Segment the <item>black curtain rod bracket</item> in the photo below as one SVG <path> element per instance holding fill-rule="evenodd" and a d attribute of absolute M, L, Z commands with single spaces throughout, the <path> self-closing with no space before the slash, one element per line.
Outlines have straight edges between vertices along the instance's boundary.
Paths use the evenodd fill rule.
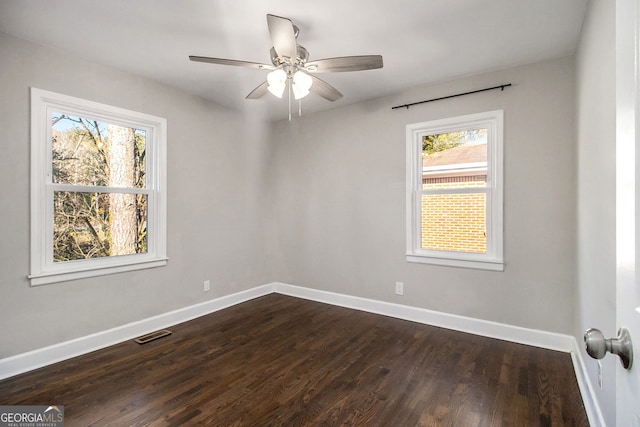
<path fill-rule="evenodd" d="M 402 105 L 391 107 L 394 109 L 404 108 L 408 109 L 412 106 L 425 103 L 447 99 L 461 96 L 473 94 L 481 92 L 499 89 L 504 92 L 504 87 L 512 86 L 511 82 L 506 84 L 503 84 L 498 86 L 482 89 L 452 95 L 421 101 Z"/>

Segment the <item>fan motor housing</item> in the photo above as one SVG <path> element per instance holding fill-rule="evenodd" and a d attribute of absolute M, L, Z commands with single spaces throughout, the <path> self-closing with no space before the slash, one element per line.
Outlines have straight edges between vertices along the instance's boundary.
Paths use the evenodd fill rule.
<path fill-rule="evenodd" d="M 295 60 L 290 63 L 288 62 L 286 57 L 279 57 L 273 47 L 270 50 L 272 64 L 277 67 L 278 67 L 284 64 L 291 65 L 296 65 L 302 68 L 308 60 L 309 56 L 307 49 L 300 45 L 296 45 L 297 49 L 297 54 Z"/>

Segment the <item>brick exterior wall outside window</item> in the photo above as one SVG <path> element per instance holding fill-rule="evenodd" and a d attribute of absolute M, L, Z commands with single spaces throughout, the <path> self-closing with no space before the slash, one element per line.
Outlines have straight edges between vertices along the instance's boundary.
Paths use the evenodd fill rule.
<path fill-rule="evenodd" d="M 477 253 L 486 253 L 486 235 L 485 210 L 486 202 L 484 193 L 458 194 L 445 194 L 422 195 L 421 199 L 421 245 L 423 249 Z M 486 175 L 475 175 L 475 176 L 423 178 L 423 189 L 445 189 L 479 187 L 486 187 Z"/>

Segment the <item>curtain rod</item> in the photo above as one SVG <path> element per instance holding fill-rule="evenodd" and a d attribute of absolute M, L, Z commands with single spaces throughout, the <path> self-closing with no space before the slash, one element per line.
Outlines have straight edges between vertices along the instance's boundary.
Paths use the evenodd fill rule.
<path fill-rule="evenodd" d="M 482 92 L 491 90 L 500 89 L 503 91 L 505 87 L 513 86 L 509 83 L 493 87 L 471 91 L 442 97 L 422 101 L 401 105 L 392 107 L 392 109 L 406 108 L 409 109 L 409 107 L 420 104 L 436 101 L 467 95 Z"/>

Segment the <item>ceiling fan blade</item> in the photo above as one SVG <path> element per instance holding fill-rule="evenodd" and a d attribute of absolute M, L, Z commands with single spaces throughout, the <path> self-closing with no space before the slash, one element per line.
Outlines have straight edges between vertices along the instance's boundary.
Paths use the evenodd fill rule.
<path fill-rule="evenodd" d="M 228 59 L 216 58 L 197 56 L 189 56 L 190 61 L 209 63 L 224 65 L 239 66 L 260 69 L 273 70 L 276 68 L 271 65 L 252 62 L 235 60 Z"/>
<path fill-rule="evenodd" d="M 269 85 L 267 81 L 265 81 L 265 82 L 258 86 L 251 92 L 246 96 L 246 99 L 256 99 L 260 98 L 266 94 L 267 94 Z"/>
<path fill-rule="evenodd" d="M 294 61 L 295 61 L 297 54 L 297 47 L 294 27 L 290 19 L 285 18 L 269 14 L 267 14 L 267 23 L 273 46 L 278 56 L 283 57 L 287 57 Z"/>
<path fill-rule="evenodd" d="M 307 62 L 305 65 L 305 70 L 311 72 L 325 73 L 328 72 L 339 72 L 356 71 L 383 68 L 383 60 L 381 55 L 363 55 L 361 56 L 352 56 L 329 58 Z"/>
<path fill-rule="evenodd" d="M 324 81 L 313 75 L 310 75 L 313 81 L 310 91 L 317 94 L 322 97 L 332 102 L 337 100 L 343 97 L 343 94 L 336 89 L 332 86 Z"/>

